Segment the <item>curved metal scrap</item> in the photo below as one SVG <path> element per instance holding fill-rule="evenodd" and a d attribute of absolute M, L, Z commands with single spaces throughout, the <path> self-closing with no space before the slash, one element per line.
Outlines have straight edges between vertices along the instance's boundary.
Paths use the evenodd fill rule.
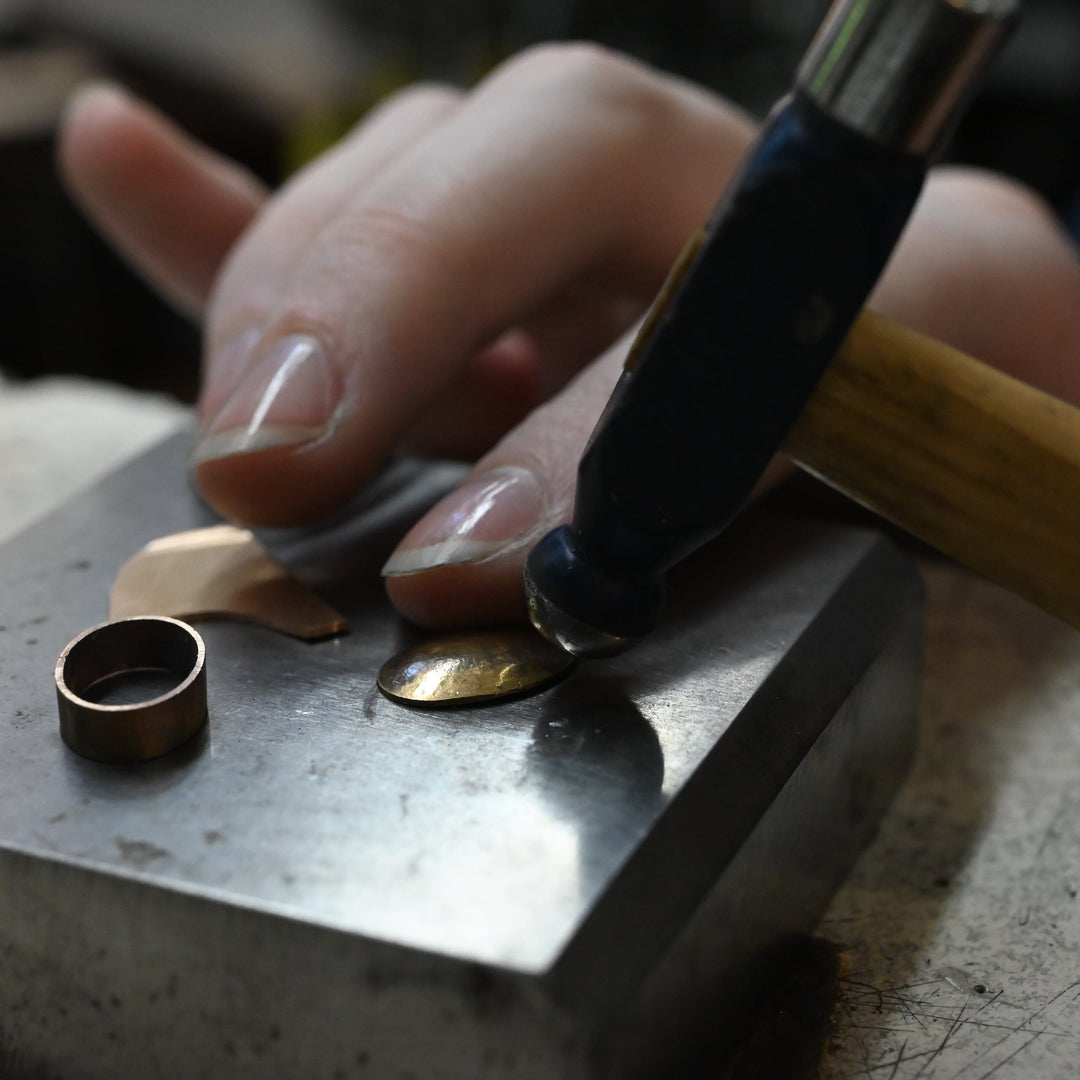
<path fill-rule="evenodd" d="M 343 633 L 347 628 L 345 618 L 276 561 L 250 531 L 226 524 L 177 533 L 148 543 L 120 569 L 110 592 L 110 619 L 147 615 L 163 615 L 190 621 L 209 618 L 230 618 L 253 622 L 301 639 L 315 639 Z"/>

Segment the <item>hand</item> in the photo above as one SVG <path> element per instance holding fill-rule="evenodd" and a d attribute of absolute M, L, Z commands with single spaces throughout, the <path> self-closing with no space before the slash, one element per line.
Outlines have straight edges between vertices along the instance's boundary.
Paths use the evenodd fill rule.
<path fill-rule="evenodd" d="M 591 46 L 537 48 L 507 62 L 469 94 L 423 85 L 390 98 L 347 138 L 270 198 L 241 170 L 191 142 L 160 116 L 112 88 L 80 93 L 67 114 L 60 146 L 61 165 L 73 191 L 99 225 L 161 291 L 206 323 L 206 379 L 199 409 L 204 431 L 194 456 L 196 480 L 208 499 L 229 517 L 252 524 L 291 524 L 318 518 L 349 498 L 396 449 L 481 457 L 466 482 L 411 529 L 387 565 L 390 596 L 405 615 L 431 627 L 521 618 L 520 565 L 531 542 L 570 514 L 576 461 L 620 369 L 632 324 L 647 306 L 684 241 L 702 222 L 753 135 L 753 124 L 730 105 L 692 86 Z M 1080 272 L 1074 250 L 1035 196 L 1000 178 L 953 169 L 932 178 L 914 219 L 871 305 L 1069 400 L 1080 403 Z"/>

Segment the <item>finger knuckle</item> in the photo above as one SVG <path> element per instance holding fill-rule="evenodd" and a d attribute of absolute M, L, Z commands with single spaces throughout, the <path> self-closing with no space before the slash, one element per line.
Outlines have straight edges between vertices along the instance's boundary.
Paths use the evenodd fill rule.
<path fill-rule="evenodd" d="M 527 85 L 531 89 L 544 86 L 581 93 L 602 89 L 607 92 L 618 91 L 635 92 L 648 78 L 647 68 L 596 43 L 575 41 L 547 43 L 531 46 L 506 62 L 495 72 L 495 78 Z"/>
<path fill-rule="evenodd" d="M 929 186 L 942 194 L 944 198 L 961 202 L 974 209 L 1025 215 L 1046 216 L 1046 203 L 1039 194 L 1018 180 L 983 168 L 964 165 L 947 165 L 935 169 L 930 177 Z"/>
<path fill-rule="evenodd" d="M 414 83 L 391 92 L 381 100 L 374 111 L 378 113 L 387 113 L 407 110 L 440 111 L 451 108 L 461 100 L 461 92 L 448 85 L 432 81 Z"/>
<path fill-rule="evenodd" d="M 407 268 L 420 268 L 435 279 L 460 272 L 456 261 L 461 257 L 453 240 L 433 225 L 425 214 L 405 206 L 380 203 L 369 203 L 352 209 L 334 223 L 326 246 L 335 252 L 334 265 L 330 272 L 340 278 L 363 280 L 365 274 L 384 274 L 394 268 L 393 272 L 401 272 Z"/>
<path fill-rule="evenodd" d="M 341 217 L 333 226 L 334 240 L 338 246 L 349 248 L 376 249 L 383 253 L 412 249 L 427 243 L 428 231 L 416 215 L 397 207 L 379 204 L 370 204 L 352 208 L 348 214 Z"/>

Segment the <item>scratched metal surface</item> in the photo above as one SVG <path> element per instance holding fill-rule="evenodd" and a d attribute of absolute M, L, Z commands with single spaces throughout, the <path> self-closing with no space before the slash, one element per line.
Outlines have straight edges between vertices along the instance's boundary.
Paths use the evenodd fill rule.
<path fill-rule="evenodd" d="M 0 550 L 5 629 L 0 635 L 0 687 L 7 723 L 0 726 L 0 881 L 6 916 L 0 942 L 0 1030 L 20 1076 L 36 1075 L 19 1055 L 40 1053 L 67 1077 L 102 992 L 81 984 L 91 969 L 112 986 L 116 1015 L 95 1032 L 99 1076 L 123 1075 L 124 1053 L 163 1054 L 186 1032 L 199 1033 L 199 1063 L 216 1076 L 236 1049 L 238 1020 L 265 1028 L 229 1075 L 257 1075 L 267 1039 L 313 1064 L 339 1067 L 348 1046 L 332 1044 L 301 1017 L 304 986 L 321 1011 L 368 1001 L 366 1048 L 424 1076 L 507 1074 L 499 1056 L 528 1045 L 531 1077 L 598 1075 L 587 1063 L 637 992 L 654 997 L 678 1033 L 691 971 L 713 976 L 819 909 L 903 773 L 910 741 L 918 589 L 906 562 L 875 534 L 770 510 L 746 520 L 708 557 L 674 576 L 667 627 L 630 656 L 583 670 L 549 693 L 485 709 L 419 714 L 381 698 L 372 682 L 379 663 L 409 635 L 388 610 L 376 574 L 389 542 L 437 484 L 403 487 L 400 474 L 337 528 L 266 538 L 273 548 L 349 617 L 350 636 L 311 645 L 238 623 L 205 625 L 212 721 L 201 738 L 157 763 L 124 768 L 80 760 L 58 741 L 50 668 L 65 641 L 103 616 L 109 582 L 124 559 L 154 535 L 203 524 L 206 514 L 183 485 L 183 441 L 178 439 L 146 456 Z M 373 1023 L 388 972 L 415 996 Z M 636 1074 L 652 1048 L 644 1037 L 633 1055 L 612 1051 L 611 1076 Z M 480 965 L 497 980 L 507 1019 L 491 1012 L 473 974 Z M 712 917 L 669 965 L 706 894 Z M 457 1072 L 437 1065 L 450 1046 L 461 1052 Z M 405 1031 L 414 1015 L 425 1015 L 421 1041 Z M 158 960 L 132 963 L 126 942 Z M 229 1000 L 271 994 L 258 1007 Z M 338 1043 L 357 1028 L 335 1024 Z M 171 986 L 171 1024 L 161 1012 Z"/>
<path fill-rule="evenodd" d="M 693 590 L 682 591 L 678 622 L 627 658 L 584 670 L 552 693 L 487 708 L 424 713 L 389 702 L 376 689 L 373 673 L 410 633 L 389 616 L 376 573 L 387 547 L 379 532 L 403 510 L 392 499 L 337 530 L 273 539 L 274 549 L 350 618 L 350 635 L 312 645 L 241 623 L 204 624 L 212 722 L 190 748 L 144 768 L 126 769 L 84 761 L 57 745 L 51 666 L 64 643 L 104 616 L 108 586 L 124 558 L 154 536 L 206 523 L 207 515 L 182 487 L 173 494 L 162 478 L 182 475 L 182 453 L 175 444 L 155 451 L 36 529 L 9 542 L 0 557 L 0 582 L 13 626 L 3 636 L 3 697 L 16 722 L 0 730 L 0 751 L 9 768 L 0 805 L 2 844 L 192 889 L 223 891 L 261 908 L 293 911 L 322 924 L 525 971 L 547 969 L 627 856 L 874 541 L 868 536 L 807 524 L 798 540 L 767 528 L 758 539 L 735 536 L 729 555 L 741 572 L 695 576 Z M 560 718 L 581 713 L 588 703 L 620 713 L 625 731 L 640 729 L 638 788 L 625 788 L 628 773 L 558 758 Z M 579 820 L 587 811 L 597 841 L 584 848 Z M 467 823 L 446 815 L 450 806 L 468 808 Z M 431 488 L 404 495 L 405 512 Z"/>

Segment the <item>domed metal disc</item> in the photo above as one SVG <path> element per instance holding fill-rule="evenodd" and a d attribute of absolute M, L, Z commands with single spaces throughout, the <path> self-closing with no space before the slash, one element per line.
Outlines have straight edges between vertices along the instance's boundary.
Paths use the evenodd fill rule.
<path fill-rule="evenodd" d="M 491 630 L 459 632 L 441 636 L 404 650 L 385 663 L 379 672 L 378 685 L 392 699 L 415 706 L 436 707 L 486 703 L 539 690 L 567 674 L 575 662 L 575 658 L 530 629 L 507 628 Z"/>

